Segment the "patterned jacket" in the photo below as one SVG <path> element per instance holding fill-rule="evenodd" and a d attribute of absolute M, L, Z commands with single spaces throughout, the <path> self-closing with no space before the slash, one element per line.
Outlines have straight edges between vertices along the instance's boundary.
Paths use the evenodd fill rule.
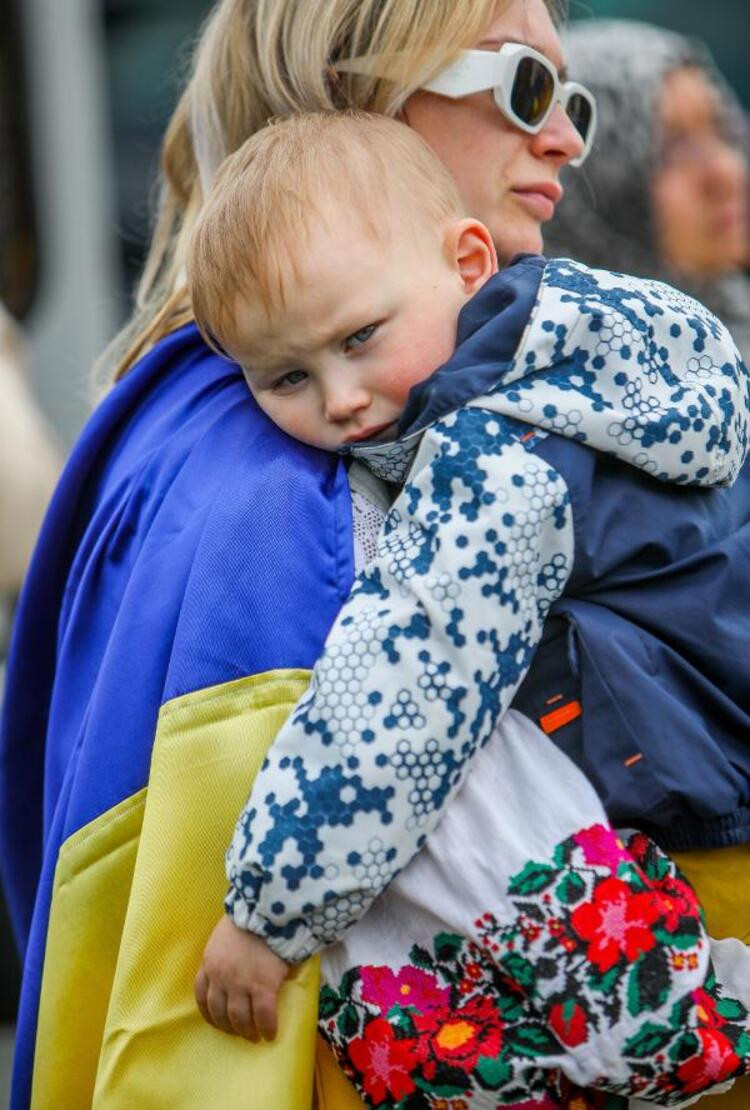
<path fill-rule="evenodd" d="M 677 704 L 698 664 L 685 650 L 691 620 L 693 643 L 703 635 L 702 607 L 680 615 L 691 594 L 680 578 L 689 572 L 714 607 L 741 546 L 735 538 L 750 513 L 720 507 L 745 460 L 749 398 L 747 372 L 725 328 L 701 306 L 664 285 L 529 255 L 490 282 L 461 314 L 456 355 L 412 396 L 397 445 L 359 449 L 383 476 L 398 479 L 411 462 L 408 478 L 386 522 L 378 554 L 359 577 L 328 638 L 308 692 L 279 734 L 254 785 L 228 853 L 228 910 L 240 926 L 264 936 L 282 957 L 295 962 L 340 937 L 423 844 L 525 677 L 552 607 L 576 600 L 602 614 L 595 649 L 609 651 L 607 666 L 628 664 L 634 645 L 622 631 L 618 606 L 652 603 L 640 618 L 654 640 L 640 642 L 644 667 L 661 663 L 654 652 L 674 621 L 678 639 L 663 646 L 670 699 Z M 711 643 L 709 676 L 717 689 L 748 633 L 746 624 L 729 632 L 726 647 Z M 387 866 L 353 868 L 352 861 L 375 835 L 386 845 Z M 629 762 L 643 783 L 655 773 L 648 758 Z M 643 753 L 626 750 L 602 755 L 600 765 Z M 697 774 L 711 776 L 710 752 L 697 761 Z M 726 632 L 733 616 L 724 604 L 718 617 Z M 699 559 L 705 547 L 719 544 L 705 565 Z M 746 728 L 745 704 L 736 710 Z"/>

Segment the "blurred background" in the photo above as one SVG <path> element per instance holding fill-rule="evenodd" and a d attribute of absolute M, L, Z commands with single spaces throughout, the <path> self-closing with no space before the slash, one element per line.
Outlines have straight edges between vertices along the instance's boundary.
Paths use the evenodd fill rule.
<path fill-rule="evenodd" d="M 172 109 L 193 38 L 211 4 L 205 0 L 0 0 L 0 179 L 3 201 L 0 207 L 0 298 L 23 324 L 30 342 L 32 387 L 65 448 L 69 446 L 87 412 L 90 363 L 128 312 L 130 293 L 141 262 L 153 205 L 160 133 Z M 736 30 L 747 22 L 747 0 L 717 0 L 709 9 L 703 0 L 571 0 L 571 19 L 608 16 L 642 19 L 704 38 L 746 107 L 750 107 L 750 71 L 746 63 L 746 36 Z"/>
<path fill-rule="evenodd" d="M 160 135 L 175 102 L 194 36 L 211 5 L 207 0 L 0 0 L 0 301 L 20 325 L 25 348 L 8 339 L 23 366 L 29 394 L 37 403 L 40 416 L 32 432 L 45 447 L 33 450 L 37 462 L 46 466 L 48 486 L 89 410 L 91 363 L 129 312 L 131 292 L 141 264 L 155 201 L 154 191 Z M 704 39 L 746 109 L 750 108 L 750 70 L 746 62 L 747 0 L 640 0 L 599 0 L 585 4 L 572 0 L 571 19 L 611 16 L 644 20 Z M 7 923 L 0 917 L 0 1021 L 12 1023 L 18 984 Z M 0 666 L 18 585 L 0 580 Z M 5 1104 L 11 1037 L 9 1023 L 0 1039 L 0 1103 Z M 9 403 L 5 378 L 0 378 L 0 408 Z M 0 532 L 0 554 L 10 538 Z"/>

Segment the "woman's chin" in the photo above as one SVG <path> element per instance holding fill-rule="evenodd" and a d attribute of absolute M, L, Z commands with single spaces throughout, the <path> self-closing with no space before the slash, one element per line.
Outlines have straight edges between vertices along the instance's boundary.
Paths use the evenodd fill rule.
<path fill-rule="evenodd" d="M 493 221 L 486 221 L 493 237 L 501 265 L 508 265 L 516 255 L 523 253 L 538 254 L 543 252 L 543 239 L 541 222 L 524 211 L 518 212 L 518 206 L 507 205 L 505 211 L 501 211 Z"/>

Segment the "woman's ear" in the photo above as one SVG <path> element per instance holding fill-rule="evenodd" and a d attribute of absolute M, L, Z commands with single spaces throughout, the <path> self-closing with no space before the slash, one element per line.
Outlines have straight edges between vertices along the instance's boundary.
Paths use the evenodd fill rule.
<path fill-rule="evenodd" d="M 446 233 L 444 247 L 449 263 L 455 267 L 463 284 L 465 293 L 469 296 L 477 292 L 498 269 L 497 253 L 489 231 L 480 221 L 472 218 L 466 218 L 453 222 Z"/>

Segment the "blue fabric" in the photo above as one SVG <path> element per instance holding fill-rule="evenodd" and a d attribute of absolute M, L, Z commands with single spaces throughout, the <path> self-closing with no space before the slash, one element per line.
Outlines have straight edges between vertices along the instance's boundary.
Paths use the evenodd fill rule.
<path fill-rule="evenodd" d="M 59 846 L 72 833 L 145 785 L 159 706 L 182 694 L 276 668 L 312 667 L 354 577 L 350 501 L 345 469 L 336 457 L 299 445 L 280 432 L 255 405 L 237 367 L 210 352 L 190 325 L 165 339 L 114 388 L 84 428 L 53 498 L 21 598 L 10 655 L 1 739 L 0 862 L 13 924 L 25 961 L 12 1105 L 27 1106 L 51 889 Z"/>
<path fill-rule="evenodd" d="M 502 385 L 503 373 L 511 367 L 522 336 L 534 307 L 547 260 L 540 255 L 518 255 L 510 266 L 494 275 L 464 307 L 459 316 L 457 332 L 457 349 L 449 361 L 439 368 L 427 379 L 413 388 L 399 423 L 399 437 L 408 437 L 424 429 L 448 413 L 462 407 L 465 403 Z"/>
<path fill-rule="evenodd" d="M 545 636 L 513 705 L 536 719 L 549 710 L 548 699 L 562 693 L 565 701 L 580 698 L 584 713 L 551 736 L 579 765 L 598 791 L 614 824 L 644 828 L 669 850 L 725 846 L 750 840 L 750 687 L 747 662 L 750 645 L 750 463 L 746 463 L 733 488 L 671 487 L 582 445 L 551 435 L 534 449 L 565 477 L 572 501 L 575 532 L 575 567 L 562 598 L 551 607 Z"/>

